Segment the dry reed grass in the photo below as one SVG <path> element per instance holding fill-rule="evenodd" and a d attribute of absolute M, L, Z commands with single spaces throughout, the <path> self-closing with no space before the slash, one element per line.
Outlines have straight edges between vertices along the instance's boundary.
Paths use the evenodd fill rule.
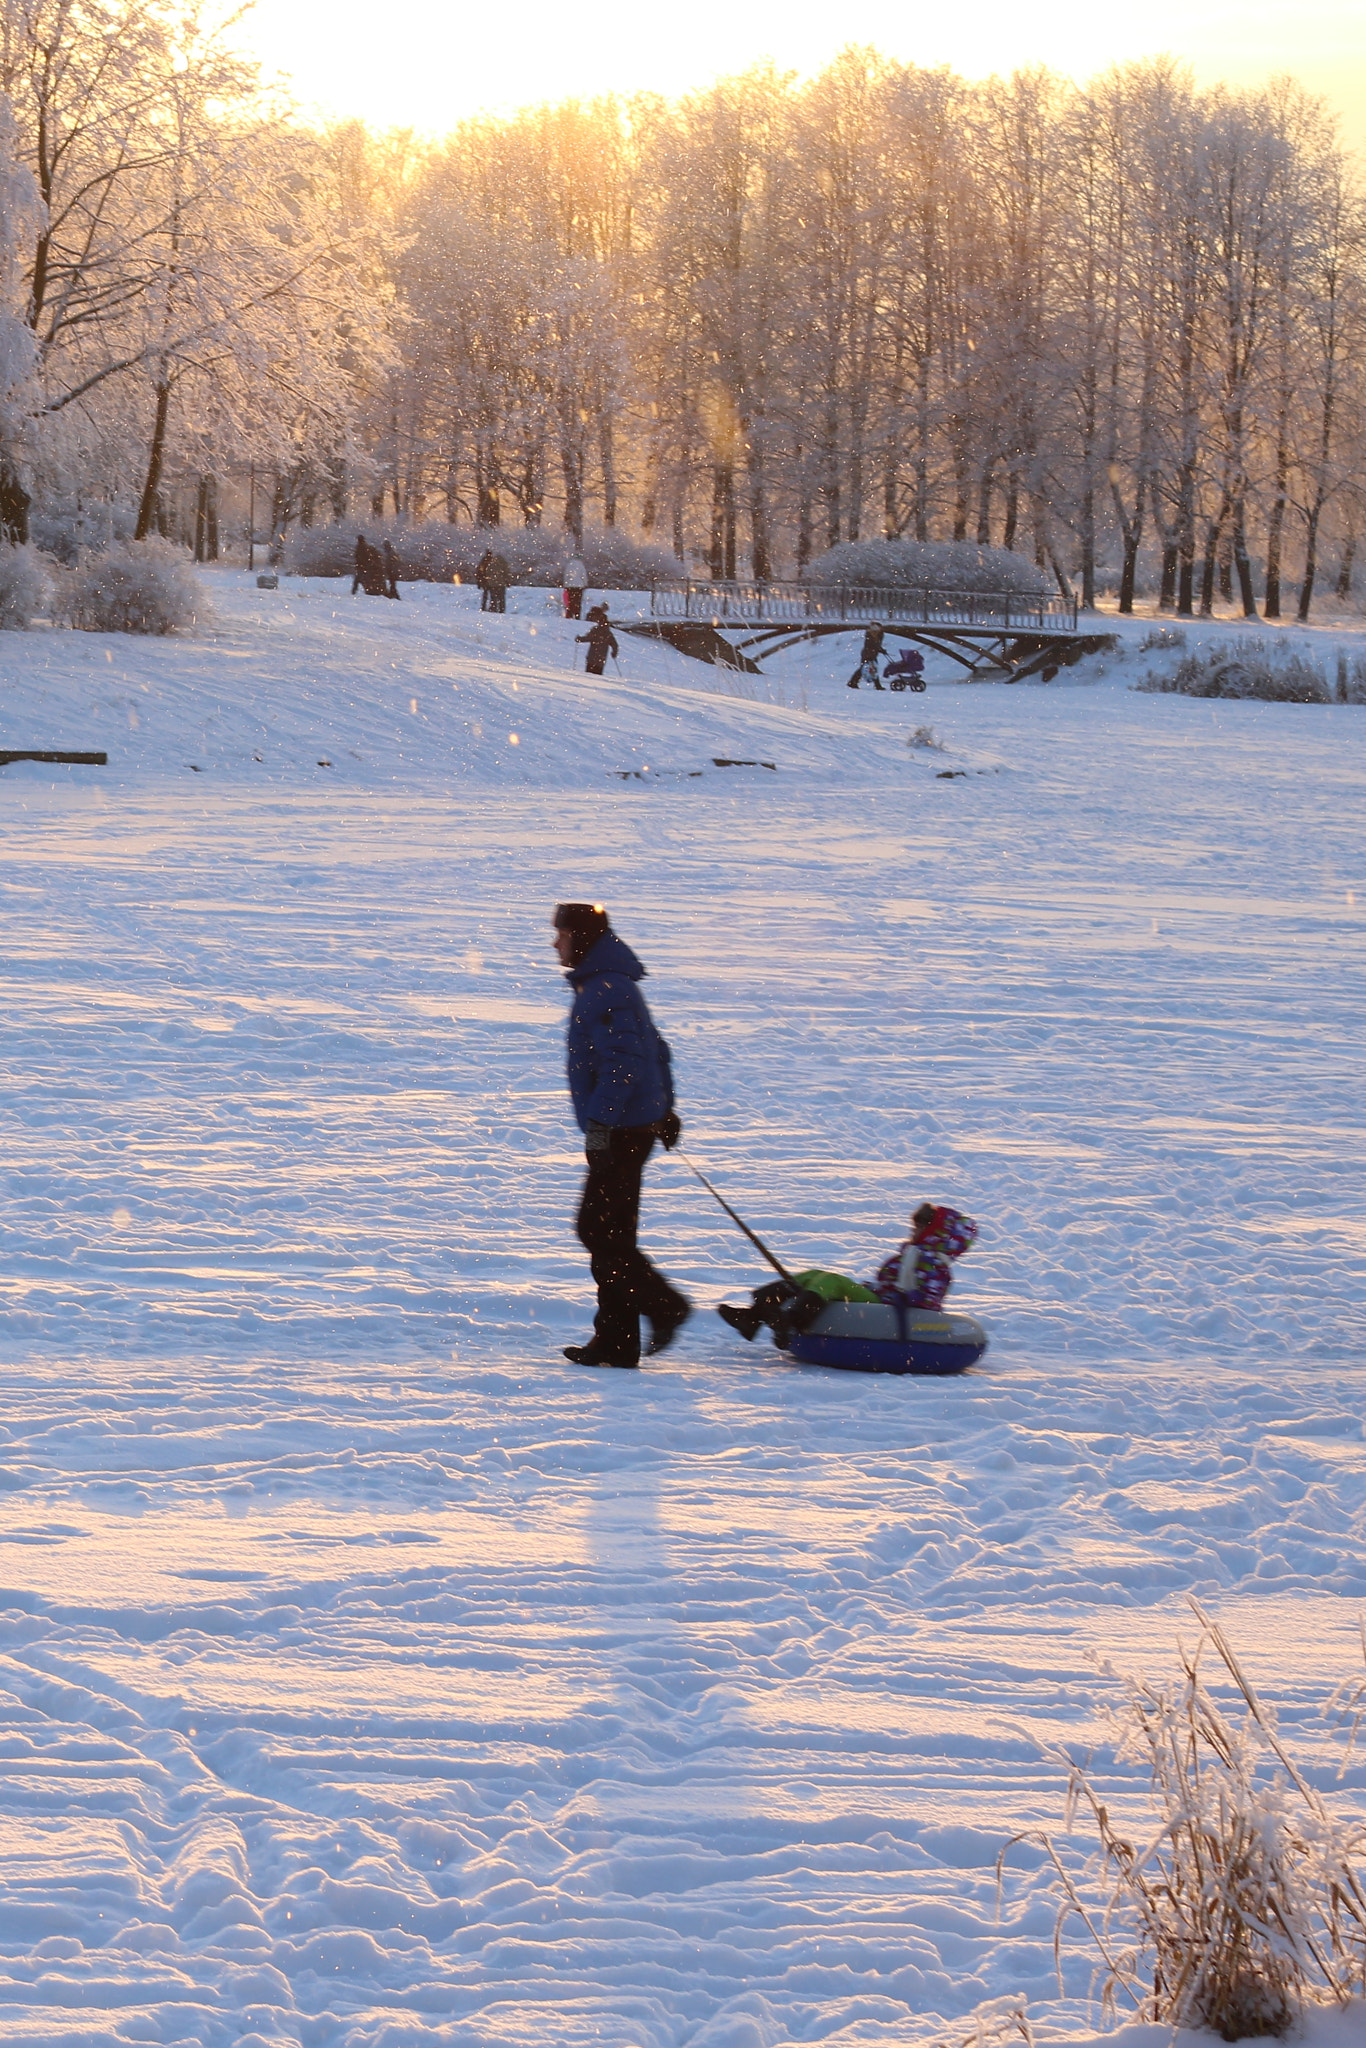
<path fill-rule="evenodd" d="M 1050 1857 L 1062 1896 L 1054 1939 L 1059 1966 L 1062 1927 L 1071 1915 L 1080 1917 L 1100 1950 L 1102 2010 L 1112 2019 L 1125 1998 L 1139 2018 L 1212 2031 L 1227 2041 L 1286 2033 L 1303 2006 L 1343 2002 L 1366 1990 L 1366 1893 L 1356 1868 L 1366 1851 L 1366 1824 L 1338 1820 L 1288 1752 L 1221 1628 L 1192 1600 L 1201 1633 L 1194 1650 L 1179 1649 L 1182 1678 L 1168 1689 L 1129 1679 L 1125 1707 L 1116 1711 L 1120 1753 L 1147 1762 L 1155 1814 L 1144 1836 L 1132 1836 L 1096 1791 L 1084 1763 L 1068 1762 L 1067 1826 L 1087 1813 L 1099 1834 L 1098 1869 L 1109 1885 L 1098 1913 L 1089 1907 L 1049 1835 L 1032 1835 Z M 1235 1689 L 1232 1712 L 1216 1699 L 1200 1668 L 1211 1651 Z M 1358 1723 L 1366 1687 L 1338 1704 Z"/>
<path fill-rule="evenodd" d="M 1026 1998 L 1019 1994 L 1008 1995 L 982 2003 L 955 2025 L 951 2031 L 935 2038 L 928 2048 L 1012 2048 L 1012 2044 L 1021 2041 L 1029 2048 L 1036 2048 L 1036 2038 L 1028 2017 Z"/>

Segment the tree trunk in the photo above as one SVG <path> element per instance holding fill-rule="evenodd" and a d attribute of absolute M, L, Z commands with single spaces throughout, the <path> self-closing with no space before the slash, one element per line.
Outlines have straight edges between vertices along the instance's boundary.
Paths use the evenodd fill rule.
<path fill-rule="evenodd" d="M 1096 592 L 1096 530 L 1094 489 L 1089 479 L 1083 492 L 1081 511 L 1082 583 L 1081 608 L 1089 612 L 1095 610 Z"/>
<path fill-rule="evenodd" d="M 610 529 L 616 526 L 618 507 L 618 487 L 615 463 L 615 449 L 613 423 L 610 412 L 604 406 L 599 419 L 599 448 L 603 487 L 604 525 Z"/>
<path fill-rule="evenodd" d="M 1341 600 L 1350 599 L 1352 592 L 1353 574 L 1356 539 L 1355 533 L 1349 532 L 1345 541 L 1336 587 L 1336 596 Z"/>
<path fill-rule="evenodd" d="M 475 457 L 476 497 L 477 501 L 476 522 L 481 528 L 498 528 L 501 522 L 501 510 L 499 493 L 496 479 L 491 473 L 485 451 L 477 447 Z M 382 516 L 382 498 L 378 510 Z"/>
<path fill-rule="evenodd" d="M 969 492 L 966 453 L 963 443 L 961 424 L 956 422 L 954 463 L 955 483 L 955 505 L 952 537 L 956 542 L 966 540 L 969 512 Z"/>
<path fill-rule="evenodd" d="M 0 538 L 16 545 L 26 544 L 29 538 L 29 512 L 31 501 L 17 471 L 4 456 L 0 456 Z"/>
<path fill-rule="evenodd" d="M 1232 542 L 1232 556 L 1245 618 L 1257 618 L 1257 612 L 1247 545 L 1244 507 L 1241 500 L 1235 509 Z"/>
<path fill-rule="evenodd" d="M 1288 478 L 1289 452 L 1284 442 L 1279 442 L 1276 453 L 1275 492 L 1268 519 L 1264 604 L 1265 618 L 1278 619 L 1281 615 L 1281 571 L 1284 521 L 1288 497 Z"/>
<path fill-rule="evenodd" d="M 568 435 L 562 435 L 560 446 L 564 496 L 564 524 L 573 535 L 577 546 L 581 545 L 583 525 L 583 482 L 581 458 Z"/>
<path fill-rule="evenodd" d="M 771 575 L 771 552 L 766 479 L 762 455 L 751 440 L 749 458 L 749 486 L 751 541 L 751 573 L 757 581 L 767 581 Z"/>
<path fill-rule="evenodd" d="M 1217 529 L 1212 522 L 1207 532 L 1202 566 L 1199 616 L 1205 618 L 1212 617 L 1216 569 Z"/>
<path fill-rule="evenodd" d="M 883 537 L 888 540 L 900 538 L 902 529 L 899 517 L 897 460 L 895 452 L 891 452 L 883 466 Z"/>
<path fill-rule="evenodd" d="M 1007 489 L 1002 545 L 1008 550 L 1014 550 L 1018 522 L 1019 490 L 1017 474 L 1012 471 L 1009 475 Z"/>
<path fill-rule="evenodd" d="M 929 479 L 931 434 L 930 429 L 929 380 L 930 374 L 928 353 L 922 353 L 917 364 L 918 399 L 917 446 L 915 465 L 915 539 L 921 543 L 929 540 Z"/>
<path fill-rule="evenodd" d="M 1306 623 L 1309 618 L 1316 576 L 1317 541 L 1322 507 L 1320 503 L 1316 503 L 1311 508 L 1307 519 L 1305 565 L 1298 599 L 1297 618 L 1300 623 Z"/>
<path fill-rule="evenodd" d="M 989 462 L 984 468 L 979 485 L 976 534 L 978 547 L 990 546 L 991 526 L 991 503 L 993 487 L 993 468 Z"/>
<path fill-rule="evenodd" d="M 149 460 L 134 533 L 134 540 L 145 540 L 152 531 L 164 462 L 171 387 L 170 379 L 163 375 L 156 386 L 156 403 Z"/>
<path fill-rule="evenodd" d="M 1117 521 L 1121 530 L 1123 553 L 1118 603 L 1119 614 L 1125 616 L 1132 616 L 1136 579 L 1136 566 L 1143 532 L 1147 481 L 1146 475 L 1140 471 L 1133 515 L 1129 518 L 1125 513 L 1118 482 L 1112 477 L 1111 487 Z"/>
<path fill-rule="evenodd" d="M 711 546 L 711 572 L 713 580 L 735 581 L 736 571 L 736 515 L 733 466 L 727 461 L 713 465 L 713 492 Z"/>

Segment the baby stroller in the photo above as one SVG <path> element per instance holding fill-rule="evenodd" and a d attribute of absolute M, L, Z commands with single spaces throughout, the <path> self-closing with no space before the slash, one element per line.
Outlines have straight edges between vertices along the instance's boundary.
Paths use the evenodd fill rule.
<path fill-rule="evenodd" d="M 904 651 L 888 664 L 884 671 L 884 682 L 894 691 L 908 690 L 924 693 L 926 686 L 923 675 L 924 661 L 919 651 L 912 648 Z"/>

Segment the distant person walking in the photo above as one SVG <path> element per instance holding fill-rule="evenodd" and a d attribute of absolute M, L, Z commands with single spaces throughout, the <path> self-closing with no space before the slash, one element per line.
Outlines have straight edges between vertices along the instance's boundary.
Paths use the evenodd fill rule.
<path fill-rule="evenodd" d="M 382 565 L 385 584 L 385 593 L 390 599 L 399 600 L 400 594 L 397 585 L 399 562 L 397 554 L 391 541 L 386 538 L 382 545 Z"/>
<path fill-rule="evenodd" d="M 587 643 L 588 650 L 585 661 L 585 673 L 601 677 L 605 669 L 605 663 L 609 652 L 615 660 L 619 652 L 617 641 L 612 631 L 605 605 L 591 607 L 587 618 L 592 622 L 588 633 L 577 637 L 577 644 Z"/>
<path fill-rule="evenodd" d="M 481 610 L 493 613 L 506 613 L 506 590 L 511 580 L 511 571 L 505 558 L 490 548 L 482 556 L 476 570 L 476 581 L 481 591 Z"/>
<path fill-rule="evenodd" d="M 564 615 L 567 619 L 576 621 L 580 620 L 582 600 L 587 587 L 588 573 L 585 563 L 575 554 L 565 566 L 563 593 Z"/>
<path fill-rule="evenodd" d="M 639 1249 L 637 1239 L 642 1172 L 656 1141 L 672 1150 L 682 1133 L 675 1109 L 670 1051 L 654 1024 L 638 985 L 646 973 L 640 961 L 616 934 L 602 905 L 570 902 L 556 906 L 554 944 L 574 997 L 567 1032 L 567 1077 L 575 1118 L 583 1133 L 587 1171 L 576 1219 L 576 1232 L 589 1255 L 599 1298 L 592 1340 L 564 1352 L 575 1365 L 634 1368 L 640 1360 L 640 1317 L 651 1323 L 650 1354 L 665 1350 L 689 1317 L 692 1306 Z"/>
<path fill-rule="evenodd" d="M 360 589 L 369 595 L 383 594 L 383 569 L 379 553 L 364 535 L 357 535 L 354 557 L 354 571 L 351 592 L 353 598 Z"/>
<path fill-rule="evenodd" d="M 862 680 L 868 680 L 874 688 L 881 690 L 883 685 L 879 677 L 878 662 L 883 650 L 886 632 L 881 624 L 873 623 L 865 631 L 859 665 L 848 680 L 848 687 L 858 689 Z"/>

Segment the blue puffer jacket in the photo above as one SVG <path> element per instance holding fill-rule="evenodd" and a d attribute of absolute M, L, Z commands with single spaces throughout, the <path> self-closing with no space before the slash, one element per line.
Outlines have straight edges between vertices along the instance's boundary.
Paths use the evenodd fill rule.
<path fill-rule="evenodd" d="M 671 1112 L 674 1101 L 670 1049 L 655 1027 L 638 985 L 646 971 L 631 949 L 611 930 L 595 942 L 580 966 L 565 975 L 575 995 L 567 1030 L 567 1077 L 575 1115 L 581 1130 L 594 1122 L 614 1129 L 653 1123 Z"/>

